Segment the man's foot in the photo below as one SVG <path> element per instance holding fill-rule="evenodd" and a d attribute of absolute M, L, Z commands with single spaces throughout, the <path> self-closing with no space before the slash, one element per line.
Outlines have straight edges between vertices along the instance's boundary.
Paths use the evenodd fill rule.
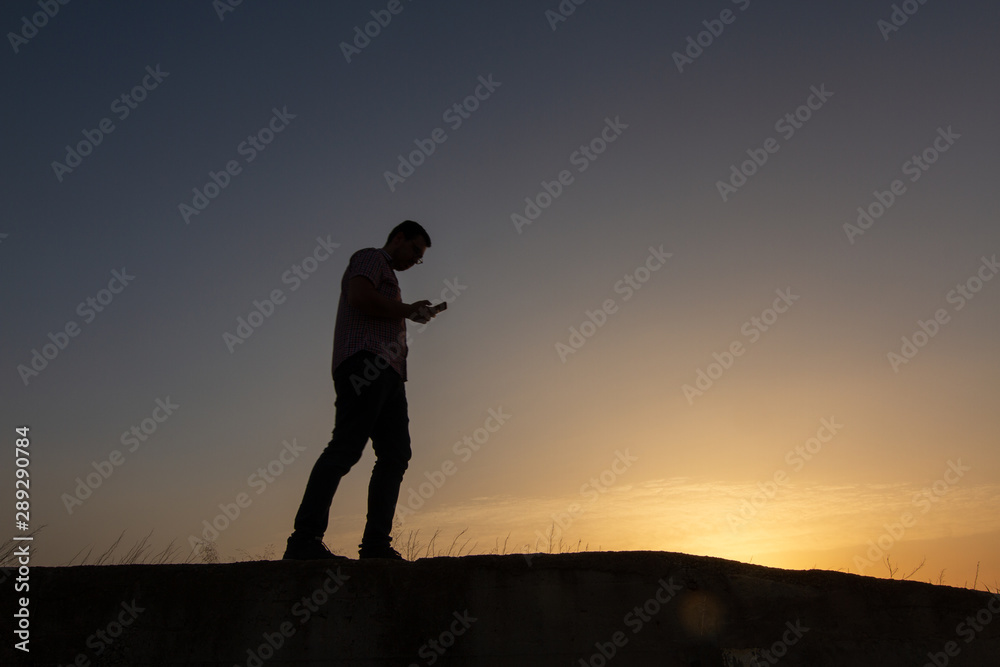
<path fill-rule="evenodd" d="M 403 561 L 405 560 L 400 553 L 388 545 L 376 547 L 372 547 L 361 544 L 359 551 L 359 559 L 370 559 L 377 558 Z"/>
<path fill-rule="evenodd" d="M 333 554 L 325 545 L 320 538 L 306 537 L 298 536 L 294 534 L 288 538 L 286 550 L 282 560 L 348 560 L 346 557 Z"/>

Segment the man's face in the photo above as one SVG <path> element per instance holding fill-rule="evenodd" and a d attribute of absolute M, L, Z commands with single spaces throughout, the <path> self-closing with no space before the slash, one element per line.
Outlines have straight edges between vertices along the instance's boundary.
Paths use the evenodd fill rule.
<path fill-rule="evenodd" d="M 426 244 L 423 238 L 419 235 L 413 239 L 407 241 L 400 232 L 399 238 L 400 242 L 393 256 L 393 268 L 398 271 L 403 271 L 408 269 L 415 265 L 419 259 L 421 260 L 426 250 Z"/>

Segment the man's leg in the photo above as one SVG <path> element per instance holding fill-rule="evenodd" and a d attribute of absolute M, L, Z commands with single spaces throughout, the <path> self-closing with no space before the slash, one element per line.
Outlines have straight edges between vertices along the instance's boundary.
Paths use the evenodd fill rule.
<path fill-rule="evenodd" d="M 394 371 L 385 371 L 395 382 L 395 386 L 389 394 L 371 434 L 373 448 L 377 458 L 369 485 L 367 522 L 362 541 L 362 549 L 376 551 L 389 547 L 391 541 L 390 534 L 402 479 L 411 456 L 410 438 L 408 428 L 408 409 L 404 383 Z"/>
<path fill-rule="evenodd" d="M 363 379 L 364 362 L 366 355 L 362 353 L 351 357 L 343 362 L 334 380 L 337 397 L 335 423 L 332 439 L 314 464 L 294 524 L 296 537 L 321 538 L 327 529 L 331 504 L 340 480 L 360 458 L 393 385 L 391 376 L 399 377 L 390 370 L 383 370 L 373 382 L 355 388 L 350 376 Z"/>

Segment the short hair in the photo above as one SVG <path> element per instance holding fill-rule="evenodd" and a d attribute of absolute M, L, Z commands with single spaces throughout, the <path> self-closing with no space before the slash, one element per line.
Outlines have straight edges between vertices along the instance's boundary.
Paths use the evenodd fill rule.
<path fill-rule="evenodd" d="M 413 240 L 418 236 L 422 236 L 427 247 L 431 247 L 431 240 L 425 229 L 417 222 L 410 220 L 406 220 L 393 228 L 388 237 L 386 243 L 387 246 L 399 232 L 403 232 L 405 240 Z"/>

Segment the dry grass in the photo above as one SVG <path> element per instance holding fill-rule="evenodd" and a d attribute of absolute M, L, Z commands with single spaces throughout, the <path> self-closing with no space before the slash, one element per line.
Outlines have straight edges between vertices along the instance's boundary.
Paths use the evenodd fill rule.
<path fill-rule="evenodd" d="M 890 556 L 887 555 L 884 562 L 889 573 L 889 579 L 894 579 L 896 574 L 899 570 L 899 565 L 891 563 Z M 921 563 L 908 573 L 900 577 L 900 580 L 907 580 L 911 579 L 915 573 L 922 569 L 926 562 L 926 556 L 921 562 Z M 943 579 L 943 569 L 938 579 Z"/>
<path fill-rule="evenodd" d="M 550 526 L 549 536 L 546 540 L 549 549 L 544 553 L 576 553 L 590 551 L 589 543 L 583 544 L 582 539 L 572 546 L 564 543 L 561 532 L 557 542 L 555 539 L 555 534 L 556 526 L 554 521 Z M 535 544 L 531 546 L 524 544 L 524 553 L 539 553 L 537 539 Z M 597 550 L 600 550 L 599 545 Z"/>
<path fill-rule="evenodd" d="M 275 560 L 275 546 L 272 544 L 268 544 L 260 554 L 253 554 L 244 549 L 238 549 L 237 552 L 241 557 L 238 562 L 263 561 Z"/>
<path fill-rule="evenodd" d="M 176 540 L 172 540 L 168 545 L 159 551 L 154 551 L 149 541 L 153 532 L 152 530 L 137 541 L 122 554 L 117 554 L 127 531 L 123 531 L 113 543 L 97 556 L 93 555 L 93 545 L 80 550 L 66 565 L 105 565 L 189 563 L 193 561 L 193 554 L 189 554 L 185 559 L 178 561 L 180 547 L 176 545 Z"/>
<path fill-rule="evenodd" d="M 242 562 L 275 560 L 276 553 L 274 544 L 267 544 L 261 553 L 252 553 L 244 549 L 236 550 L 239 557 L 223 562 L 215 542 L 206 542 L 197 553 L 192 552 L 183 557 L 175 539 L 160 550 L 155 550 L 150 541 L 152 530 L 121 553 L 125 530 L 110 545 L 95 556 L 93 545 L 81 549 L 65 566 L 84 565 L 170 564 Z M 475 554 L 490 555 L 503 555 L 539 553 L 575 553 L 591 551 L 589 543 L 578 540 L 575 544 L 564 542 L 561 535 L 556 538 L 556 524 L 552 523 L 544 550 L 539 548 L 538 540 L 535 544 L 524 543 L 521 549 L 512 549 L 509 544 L 510 533 L 501 541 L 497 537 L 492 546 L 477 552 L 478 543 L 465 536 L 468 528 L 457 533 L 446 546 L 440 543 L 442 529 L 436 529 L 425 542 L 421 537 L 421 529 L 409 530 L 405 535 L 401 535 L 401 527 L 397 524 L 393 531 L 392 536 L 397 548 L 406 560 L 433 557 L 461 557 Z M 0 581 L 4 580 L 11 569 L 17 566 L 16 549 L 25 542 L 9 539 L 0 546 L 0 566 L 4 571 L 0 577 Z M 926 558 L 906 573 L 900 574 L 901 566 L 886 555 L 884 562 L 890 580 L 910 580 L 926 565 Z M 979 577 L 981 562 L 977 562 L 975 575 L 971 585 L 966 579 L 962 588 L 976 590 L 980 584 Z M 935 579 L 930 577 L 927 583 L 945 585 L 946 570 L 942 568 Z M 1000 584 L 995 583 L 993 587 L 983 583 L 984 590 L 995 594 L 1000 590 Z M 45 526 L 34 530 L 29 536 L 36 539 Z"/>
<path fill-rule="evenodd" d="M 564 542 L 561 535 L 557 540 L 555 534 L 556 526 L 554 522 L 550 527 L 546 549 L 539 549 L 538 543 L 533 544 L 525 543 L 521 549 L 512 549 L 509 542 L 510 534 L 508 533 L 502 543 L 497 537 L 491 547 L 477 552 L 478 541 L 470 544 L 471 538 L 462 539 L 468 528 L 462 530 L 453 538 L 447 548 L 438 546 L 441 529 L 436 529 L 425 543 L 421 540 L 420 529 L 410 530 L 403 536 L 400 526 L 396 525 L 391 535 L 397 548 L 406 560 L 430 557 L 458 557 L 475 554 L 488 555 L 501 555 L 539 553 L 577 553 L 591 550 L 589 544 L 579 540 L 575 544 Z"/>

